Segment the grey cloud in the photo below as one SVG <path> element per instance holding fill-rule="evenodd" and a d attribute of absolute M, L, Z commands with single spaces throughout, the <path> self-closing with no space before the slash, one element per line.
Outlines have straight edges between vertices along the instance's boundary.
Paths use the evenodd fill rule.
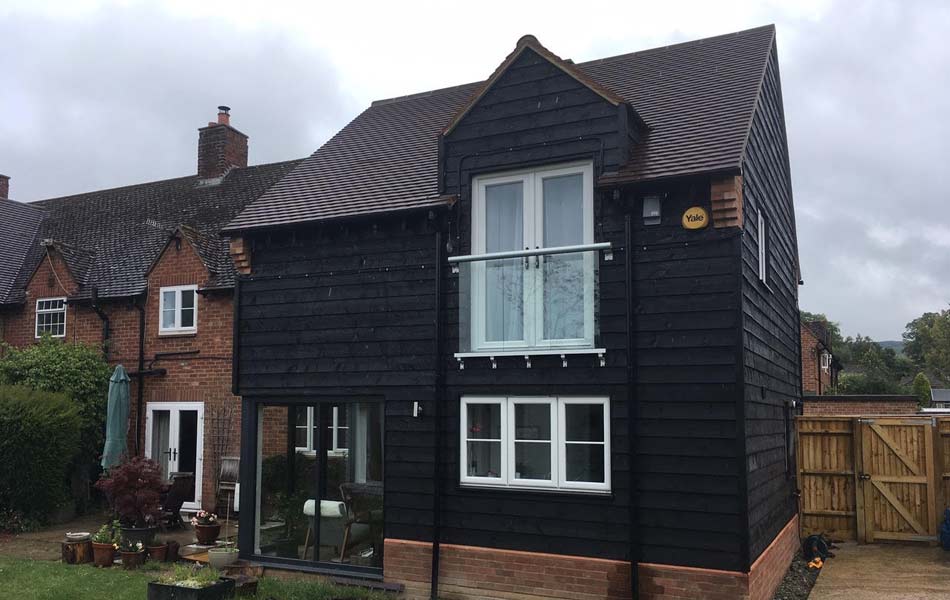
<path fill-rule="evenodd" d="M 181 20 L 144 9 L 100 12 L 91 17 L 67 21 L 28 17 L 5 18 L 0 23 L 0 36 L 7 50 L 0 55 L 0 141 L 0 173 L 11 175 L 11 195 L 18 200 L 31 200 L 191 174 L 196 170 L 197 128 L 214 119 L 219 103 L 232 106 L 232 124 L 250 136 L 250 162 L 263 163 L 302 157 L 311 153 L 359 108 L 341 92 L 335 69 L 320 55 L 272 30 L 241 31 L 211 19 Z"/>
<path fill-rule="evenodd" d="M 950 255 L 946 247 L 950 242 L 946 217 L 949 179 L 946 164 L 950 148 L 950 57 L 944 36 L 950 28 L 950 7 L 944 2 L 838 3 L 821 20 L 796 23 L 787 29 L 778 24 L 782 74 L 798 219 L 799 246 L 805 285 L 801 290 L 801 305 L 808 310 L 822 312 L 841 322 L 846 334 L 862 333 L 880 339 L 898 339 L 905 324 L 925 310 L 944 309 L 950 299 Z"/>

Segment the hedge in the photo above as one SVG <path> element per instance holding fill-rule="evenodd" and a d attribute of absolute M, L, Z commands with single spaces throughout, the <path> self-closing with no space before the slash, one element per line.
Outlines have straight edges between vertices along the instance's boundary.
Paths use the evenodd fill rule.
<path fill-rule="evenodd" d="M 68 472 L 76 455 L 83 423 L 77 406 L 66 395 L 15 386 L 0 386 L 0 492 L 0 513 L 18 513 L 26 518 L 42 521 L 69 499 Z"/>

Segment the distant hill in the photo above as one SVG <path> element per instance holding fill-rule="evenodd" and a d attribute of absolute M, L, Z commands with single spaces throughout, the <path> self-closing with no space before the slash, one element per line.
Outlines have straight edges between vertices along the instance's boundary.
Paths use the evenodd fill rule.
<path fill-rule="evenodd" d="M 889 340 L 891 341 L 878 341 L 877 344 L 886 349 L 893 349 L 897 355 L 903 355 L 903 349 L 904 345 L 903 341 Z"/>

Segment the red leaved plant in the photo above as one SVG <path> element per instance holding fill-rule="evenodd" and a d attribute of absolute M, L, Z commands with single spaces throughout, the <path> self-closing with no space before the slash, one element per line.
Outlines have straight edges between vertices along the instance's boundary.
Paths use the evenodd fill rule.
<path fill-rule="evenodd" d="M 127 527 L 149 527 L 155 525 L 161 514 L 160 499 L 160 492 L 163 482 L 161 467 L 154 461 L 140 457 L 135 457 L 111 469 L 96 483 L 96 487 L 105 494 L 120 522 Z"/>

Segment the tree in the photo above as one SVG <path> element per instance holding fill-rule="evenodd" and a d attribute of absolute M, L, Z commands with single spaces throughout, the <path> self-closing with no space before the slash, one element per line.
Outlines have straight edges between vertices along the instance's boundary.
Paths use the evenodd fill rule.
<path fill-rule="evenodd" d="M 913 381 L 912 388 L 913 393 L 918 399 L 918 404 L 921 406 L 926 406 L 930 404 L 931 400 L 931 386 L 929 381 L 924 373 L 920 372 L 915 377 Z"/>
<path fill-rule="evenodd" d="M 914 362 L 917 367 L 935 376 L 944 382 L 950 382 L 950 309 L 946 309 L 937 313 L 927 313 L 907 324 L 903 337 L 905 342 L 905 352 Z"/>

